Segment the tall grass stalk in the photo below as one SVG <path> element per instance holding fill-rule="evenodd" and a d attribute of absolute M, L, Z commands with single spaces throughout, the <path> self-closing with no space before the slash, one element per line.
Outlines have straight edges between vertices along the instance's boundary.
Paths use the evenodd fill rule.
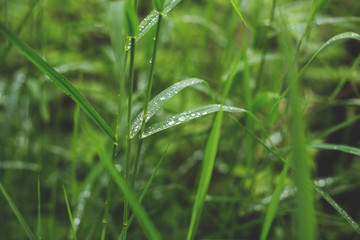
<path fill-rule="evenodd" d="M 160 32 L 160 29 L 162 17 L 162 13 L 159 13 L 157 23 L 156 33 L 155 33 L 153 49 L 152 57 L 150 61 L 150 68 L 147 87 L 146 94 L 146 96 L 144 104 L 144 112 L 142 120 L 141 131 L 140 129 L 139 139 L 136 157 L 134 166 L 132 179 L 131 184 L 133 188 L 135 183 L 140 158 L 143 141 L 143 134 L 145 131 L 146 121 L 148 117 L 148 109 L 151 96 L 151 91 L 153 82 L 154 74 L 154 69 L 156 61 L 156 57 L 158 41 Z"/>
<path fill-rule="evenodd" d="M 72 235 L 72 239 L 77 240 L 76 234 L 75 227 L 72 215 L 69 201 L 67 195 L 66 190 L 64 185 L 63 184 L 63 188 L 64 196 L 65 200 L 68 213 L 69 219 L 71 225 Z"/>
<path fill-rule="evenodd" d="M 305 240 L 303 239 L 312 240 L 317 239 L 317 225 L 315 216 L 314 197 L 312 189 L 308 183 L 311 179 L 310 175 L 309 160 L 308 156 L 306 152 L 304 132 L 305 128 L 303 120 L 303 112 L 302 99 L 300 96 L 300 89 L 299 84 L 296 80 L 290 91 L 289 102 L 289 114 L 290 122 L 289 131 L 291 135 L 291 146 L 292 144 L 291 158 L 295 171 L 293 171 L 294 181 L 297 188 L 296 200 L 297 204 L 297 210 L 294 216 L 294 224 L 296 224 L 296 232 L 294 237 L 300 240 Z M 285 34 L 281 35 L 283 46 L 283 53 L 286 59 L 290 60 L 289 63 L 292 63 L 295 56 L 292 45 L 290 44 L 289 35 Z M 295 64 L 287 65 L 287 78 L 289 83 L 293 83 L 297 75 L 296 72 L 296 68 Z"/>

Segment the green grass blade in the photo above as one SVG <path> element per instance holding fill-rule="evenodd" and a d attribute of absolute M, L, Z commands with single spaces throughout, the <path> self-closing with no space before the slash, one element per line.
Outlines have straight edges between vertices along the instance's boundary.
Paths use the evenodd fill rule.
<path fill-rule="evenodd" d="M 339 205 L 338 205 L 336 201 L 335 201 L 326 193 L 320 188 L 313 184 L 312 185 L 313 187 L 316 191 L 319 194 L 338 212 L 351 226 L 356 232 L 360 234 L 360 227 L 356 221 Z"/>
<path fill-rule="evenodd" d="M 238 113 L 247 112 L 246 110 L 239 108 L 227 106 L 223 106 L 219 104 L 211 104 L 187 111 L 185 111 L 181 113 L 168 118 L 152 125 L 146 129 L 142 137 L 144 138 L 156 133 L 164 130 L 197 118 L 216 112 L 218 112 L 222 110 L 226 112 L 231 112 Z"/>
<path fill-rule="evenodd" d="M 186 79 L 176 83 L 169 87 L 164 90 L 156 96 L 149 102 L 147 114 L 147 121 L 159 110 L 162 105 L 182 90 L 187 87 L 202 83 L 206 85 L 208 88 L 208 84 L 203 80 L 195 78 L 189 78 L 191 79 Z M 131 127 L 130 136 L 133 137 L 140 131 L 140 128 L 142 124 L 144 111 L 140 112 L 133 122 Z"/>
<path fill-rule="evenodd" d="M 153 10 L 148 14 L 146 18 L 143 19 L 140 23 L 138 27 L 139 31 L 137 36 L 136 38 L 136 42 L 142 38 L 157 22 L 158 14 L 159 14 L 157 10 Z M 166 16 L 168 12 L 174 8 L 177 4 L 181 2 L 181 0 L 167 0 L 164 8 L 163 15 Z M 130 41 L 128 41 L 126 45 L 126 49 L 130 49 Z"/>
<path fill-rule="evenodd" d="M 280 201 L 280 197 L 282 192 L 283 187 L 284 187 L 287 174 L 289 167 L 289 161 L 286 161 L 280 176 L 278 183 L 272 196 L 270 204 L 267 210 L 267 211 L 261 234 L 260 239 L 263 240 L 267 239 L 267 237 L 273 221 L 276 216 L 276 212 Z"/>
<path fill-rule="evenodd" d="M 72 215 L 69 202 L 68 199 L 65 187 L 63 184 L 64 199 L 65 198 L 68 214 L 71 225 L 71 227 L 73 234 L 73 238 L 76 240 L 77 240 L 75 228 L 75 226 Z"/>
<path fill-rule="evenodd" d="M 220 135 L 223 116 L 223 111 L 217 112 L 217 114 L 211 131 L 205 148 L 200 179 L 192 211 L 191 219 L 189 228 L 187 236 L 187 240 L 195 239 L 194 238 L 197 230 L 201 215 L 209 185 L 214 166 L 216 155 L 218 148 L 218 144 L 220 139 Z"/>
<path fill-rule="evenodd" d="M 157 173 L 159 168 L 165 157 L 168 147 L 168 145 L 165 150 L 157 164 L 154 170 L 142 192 L 139 198 L 139 203 L 141 203 L 151 185 Z M 127 223 L 127 228 L 129 229 L 130 226 L 135 216 L 136 215 L 132 214 Z M 123 232 L 122 231 L 118 238 L 118 240 L 120 240 Z"/>
<path fill-rule="evenodd" d="M 360 148 L 353 147 L 345 145 L 336 144 L 332 144 L 320 143 L 318 144 L 310 144 L 309 147 L 314 148 L 328 150 L 332 150 L 339 151 L 351 154 L 358 156 L 360 156 Z"/>
<path fill-rule="evenodd" d="M 112 164 L 110 160 L 101 158 L 102 163 L 106 166 L 110 173 L 112 178 L 121 190 L 123 192 L 124 196 L 128 201 L 133 211 L 136 215 L 149 236 L 150 238 L 155 240 L 157 239 L 161 239 L 159 232 L 156 229 L 143 208 L 135 197 L 134 193 L 131 190 L 126 183 L 124 179 L 119 173 L 115 166 Z"/>
<path fill-rule="evenodd" d="M 233 1 L 235 0 L 230 0 L 231 3 L 236 12 L 246 27 L 250 28 L 250 26 L 244 16 L 241 12 L 239 8 L 235 2 Z"/>
<path fill-rule="evenodd" d="M 276 102 L 273 108 L 273 110 L 288 93 L 291 87 L 297 82 L 308 67 L 310 64 L 317 56 L 319 54 L 325 49 L 333 44 L 339 42 L 337 41 L 352 39 L 360 41 L 360 35 L 356 33 L 352 32 L 345 32 L 332 37 L 318 48 L 318 49 L 307 62 L 301 69 L 298 73 L 296 77 L 291 83 L 288 88 L 284 91 Z"/>
<path fill-rule="evenodd" d="M 109 126 L 96 111 L 90 103 L 86 99 L 74 86 L 52 67 L 46 62 L 31 48 L 26 44 L 20 40 L 14 35 L 7 30 L 4 26 L 0 24 L 0 32 L 16 46 L 24 55 L 27 58 L 41 71 L 45 74 L 61 89 L 80 106 L 83 110 L 109 137 L 113 142 L 116 142 L 116 139 L 112 130 Z"/>
<path fill-rule="evenodd" d="M 38 210 L 37 227 L 37 238 L 40 240 L 42 239 L 41 232 L 41 221 L 42 223 L 41 218 L 41 196 L 40 192 L 41 194 L 40 181 L 40 176 L 38 176 L 37 190 L 38 194 Z"/>
<path fill-rule="evenodd" d="M 25 232 L 28 238 L 32 240 L 36 240 L 37 239 L 33 232 L 30 229 L 25 220 L 16 206 L 1 183 L 0 184 L 0 190 L 5 198 L 9 204 L 11 209 L 17 218 L 21 226 Z"/>

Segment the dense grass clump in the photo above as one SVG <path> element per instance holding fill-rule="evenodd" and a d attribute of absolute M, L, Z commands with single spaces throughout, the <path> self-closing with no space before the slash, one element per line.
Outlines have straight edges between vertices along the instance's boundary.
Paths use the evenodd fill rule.
<path fill-rule="evenodd" d="M 358 239 L 360 234 L 359 219 L 360 121 L 359 103 L 360 3 L 348 0 L 340 1 L 315 0 L 295 1 L 285 0 L 231 1 L 152 0 L 86 1 L 4 0 L 0 2 L 0 217 L 0 239 L 258 239 Z"/>

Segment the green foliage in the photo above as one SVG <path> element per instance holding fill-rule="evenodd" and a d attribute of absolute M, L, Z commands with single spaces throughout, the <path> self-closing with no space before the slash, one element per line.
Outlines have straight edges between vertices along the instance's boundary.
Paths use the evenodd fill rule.
<path fill-rule="evenodd" d="M 359 138 L 359 55 L 360 37 L 358 28 L 360 4 L 355 1 L 304 0 L 220 1 L 161 0 L 147 1 L 58 1 L 29 0 L 25 1 L 1 1 L 0 6 L 0 225 L 1 237 L 7 239 L 187 239 L 358 239 L 360 213 L 358 207 L 360 161 Z"/>

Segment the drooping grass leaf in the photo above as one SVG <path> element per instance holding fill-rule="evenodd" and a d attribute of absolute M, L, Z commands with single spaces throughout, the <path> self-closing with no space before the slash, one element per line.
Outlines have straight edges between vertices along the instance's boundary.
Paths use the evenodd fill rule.
<path fill-rule="evenodd" d="M 69 202 L 68 199 L 65 187 L 63 184 L 63 188 L 64 196 L 65 200 L 67 209 L 70 222 L 73 235 L 73 238 L 76 240 L 77 240 L 75 228 L 75 226 L 72 215 Z"/>
<path fill-rule="evenodd" d="M 59 73 L 39 56 L 36 52 L 25 43 L 20 40 L 14 35 L 7 30 L 4 26 L 0 24 L 0 32 L 14 44 L 24 55 L 27 58 L 41 71 L 45 74 L 61 89 L 80 106 L 83 110 L 92 120 L 97 125 L 104 131 L 113 142 L 117 142 L 113 132 L 109 126 L 105 121 L 96 111 L 93 107 L 79 91 L 63 76 Z"/>
<path fill-rule="evenodd" d="M 191 110 L 183 112 L 156 123 L 147 128 L 144 133 L 142 137 L 143 138 L 147 137 L 151 135 L 169 128 L 186 122 L 196 118 L 220 111 L 241 113 L 244 112 L 248 112 L 244 109 L 227 106 L 223 106 L 219 104 L 210 104 L 212 105 L 208 105 L 204 106 Z"/>
<path fill-rule="evenodd" d="M 11 209 L 17 218 L 21 226 L 25 232 L 28 238 L 32 240 L 36 240 L 36 236 L 34 234 L 30 229 L 22 215 L 9 195 L 1 183 L 0 184 L 0 190 L 10 206 Z"/>
<path fill-rule="evenodd" d="M 318 144 L 310 144 L 309 147 L 314 148 L 328 150 L 332 150 L 339 151 L 351 154 L 358 156 L 360 156 L 360 149 L 355 147 L 347 146 L 348 145 L 332 144 L 320 143 Z"/>
<path fill-rule="evenodd" d="M 147 117 L 147 121 L 158 111 L 163 104 L 174 96 L 179 92 L 185 88 L 191 86 L 201 83 L 205 84 L 208 87 L 207 83 L 203 80 L 195 78 L 190 78 L 176 83 L 164 90 L 152 99 L 149 103 Z M 143 111 L 138 114 L 138 115 L 133 122 L 131 127 L 130 136 L 133 137 L 138 133 L 142 124 L 144 111 Z"/>
<path fill-rule="evenodd" d="M 148 14 L 146 18 L 141 21 L 138 27 L 139 29 L 138 36 L 137 34 L 136 42 L 142 38 L 157 22 L 158 16 L 158 11 L 154 10 Z M 167 0 L 164 8 L 163 15 L 165 15 L 177 5 L 182 0 Z M 130 49 L 130 41 L 128 41 L 126 45 L 126 50 Z"/>
<path fill-rule="evenodd" d="M 37 188 L 38 198 L 38 208 L 37 225 L 37 238 L 40 240 L 42 239 L 42 232 L 41 227 L 42 223 L 41 218 L 42 220 L 41 211 L 41 195 L 40 180 L 40 176 L 38 176 Z"/>
<path fill-rule="evenodd" d="M 187 236 L 187 240 L 195 239 L 194 238 L 197 230 L 201 215 L 209 185 L 214 166 L 216 155 L 218 148 L 218 144 L 220 139 L 220 135 L 223 116 L 223 111 L 219 111 L 217 114 L 211 131 L 205 148 L 201 172 L 200 180 L 196 194 L 195 201 L 193 206 L 190 224 Z"/>

